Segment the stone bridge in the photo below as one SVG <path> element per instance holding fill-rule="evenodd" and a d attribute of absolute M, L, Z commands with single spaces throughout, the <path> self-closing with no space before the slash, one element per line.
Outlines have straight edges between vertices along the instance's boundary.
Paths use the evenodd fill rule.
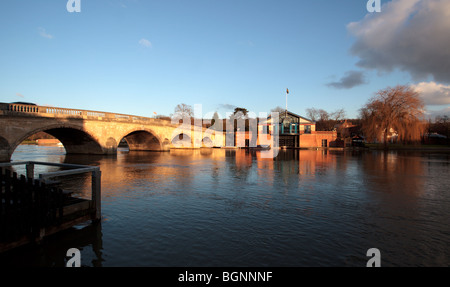
<path fill-rule="evenodd" d="M 115 154 L 121 140 L 125 139 L 131 151 L 168 151 L 173 148 L 193 148 L 223 146 L 223 134 L 213 133 L 205 128 L 185 123 L 181 124 L 172 124 L 171 121 L 136 116 L 103 112 L 22 104 L 6 103 L 0 103 L 0 162 L 10 161 L 12 155 L 17 146 L 30 136 L 39 132 L 45 132 L 57 138 L 63 145 L 67 154 Z"/>

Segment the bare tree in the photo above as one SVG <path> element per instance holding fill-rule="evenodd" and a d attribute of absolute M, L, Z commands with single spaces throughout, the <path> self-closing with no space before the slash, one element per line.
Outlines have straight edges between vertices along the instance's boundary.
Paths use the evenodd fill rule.
<path fill-rule="evenodd" d="M 346 115 L 346 113 L 344 109 L 342 108 L 331 113 L 329 116 L 332 120 L 336 121 L 340 121 L 345 119 Z"/>
<path fill-rule="evenodd" d="M 330 117 L 330 114 L 326 111 L 322 109 L 319 109 L 318 112 L 319 117 L 319 121 L 326 122 L 324 121 L 329 121 Z"/>
<path fill-rule="evenodd" d="M 286 110 L 286 109 L 279 106 L 276 107 L 272 109 L 271 108 L 271 112 L 278 112 L 280 114 L 285 112 Z"/>
<path fill-rule="evenodd" d="M 449 116 L 445 115 L 438 115 L 437 117 L 436 115 L 435 122 L 440 123 L 447 124 L 449 121 Z"/>
<path fill-rule="evenodd" d="M 315 122 L 316 121 L 319 119 L 319 113 L 317 109 L 313 108 L 310 108 L 306 109 L 306 114 L 309 119 Z"/>
<path fill-rule="evenodd" d="M 425 128 L 424 119 L 424 106 L 423 101 L 419 98 L 419 94 L 408 86 L 400 85 L 393 88 L 389 87 L 378 92 L 375 97 L 371 98 L 365 106 L 360 111 L 360 116 L 362 120 L 362 128 L 365 135 L 369 140 L 383 140 L 387 149 L 388 135 L 397 134 L 399 140 L 406 142 L 411 142 L 420 140 Z"/>
<path fill-rule="evenodd" d="M 309 108 L 307 110 L 306 108 L 307 117 L 313 121 L 327 121 L 332 120 L 337 121 L 342 120 L 344 119 L 346 114 L 344 109 L 342 108 L 330 113 L 325 110 L 321 109 Z"/>
<path fill-rule="evenodd" d="M 178 119 L 188 118 L 192 118 L 194 115 L 192 106 L 182 103 L 180 104 L 178 104 L 175 108 L 173 117 L 180 118 Z"/>
<path fill-rule="evenodd" d="M 345 110 L 342 108 L 330 113 L 325 110 L 321 109 L 311 108 L 307 108 L 306 113 L 308 118 L 316 123 L 316 130 L 323 131 L 332 131 L 337 123 L 345 118 Z"/>

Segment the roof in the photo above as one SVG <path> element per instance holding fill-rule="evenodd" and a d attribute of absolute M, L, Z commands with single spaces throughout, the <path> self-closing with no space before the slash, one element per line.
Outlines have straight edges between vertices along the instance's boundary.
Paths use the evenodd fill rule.
<path fill-rule="evenodd" d="M 308 121 L 312 123 L 316 123 L 310 119 L 304 117 L 296 114 L 292 112 L 288 111 L 287 110 L 287 114 L 288 114 L 295 117 L 300 118 L 304 120 Z M 269 119 L 271 118 L 271 114 L 266 118 Z"/>

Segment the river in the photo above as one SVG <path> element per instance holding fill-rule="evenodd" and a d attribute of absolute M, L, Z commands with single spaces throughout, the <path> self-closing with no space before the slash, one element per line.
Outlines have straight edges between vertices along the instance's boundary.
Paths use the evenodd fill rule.
<path fill-rule="evenodd" d="M 41 245 L 19 248 L 0 257 L 0 266 L 64 266 L 67 259 L 66 252 L 69 248 L 79 248 L 82 266 L 174 266 L 178 267 L 229 266 L 237 267 L 288 266 L 367 266 L 367 249 L 376 248 L 381 252 L 381 266 L 450 266 L 450 154 L 433 152 L 292 150 L 281 151 L 275 159 L 263 159 L 259 151 L 217 149 L 179 150 L 164 153 L 119 151 L 116 156 L 65 155 L 65 148 L 22 145 L 13 154 L 12 161 L 28 160 L 95 165 L 100 167 L 102 172 L 102 222 L 97 225 L 81 225 L 46 239 Z M 80 196 L 89 196 L 89 176 L 75 176 L 62 183 L 63 188 L 72 190 Z M 36 169 L 37 173 L 56 168 Z"/>

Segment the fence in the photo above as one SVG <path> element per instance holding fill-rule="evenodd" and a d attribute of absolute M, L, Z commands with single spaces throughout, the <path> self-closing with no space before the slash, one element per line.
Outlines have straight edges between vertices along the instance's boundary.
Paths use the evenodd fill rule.
<path fill-rule="evenodd" d="M 8 169 L 1 168 L 0 179 L 0 186 L 1 190 L 0 195 L 0 241 L 5 242 L 19 240 L 21 237 L 30 235 L 37 238 L 41 229 L 55 225 L 60 225 L 63 216 L 64 196 L 61 189 L 48 187 L 44 182 L 27 178 L 22 174 L 19 178 L 16 172 L 13 173 Z"/>
<path fill-rule="evenodd" d="M 20 162 L 16 163 L 6 163 L 0 164 L 0 252 L 31 242 L 41 240 L 44 236 L 52 234 L 87 220 L 99 221 L 101 217 L 101 192 L 100 181 L 101 173 L 99 167 L 35 162 Z M 73 197 L 68 193 L 59 188 L 46 184 L 50 178 L 83 173 L 92 172 L 92 192 L 90 200 Z M 69 169 L 55 172 L 40 174 L 38 179 L 34 179 L 34 168 L 36 164 L 40 165 L 61 166 Z M 9 169 L 10 166 L 26 164 L 26 175 L 19 175 Z"/>

